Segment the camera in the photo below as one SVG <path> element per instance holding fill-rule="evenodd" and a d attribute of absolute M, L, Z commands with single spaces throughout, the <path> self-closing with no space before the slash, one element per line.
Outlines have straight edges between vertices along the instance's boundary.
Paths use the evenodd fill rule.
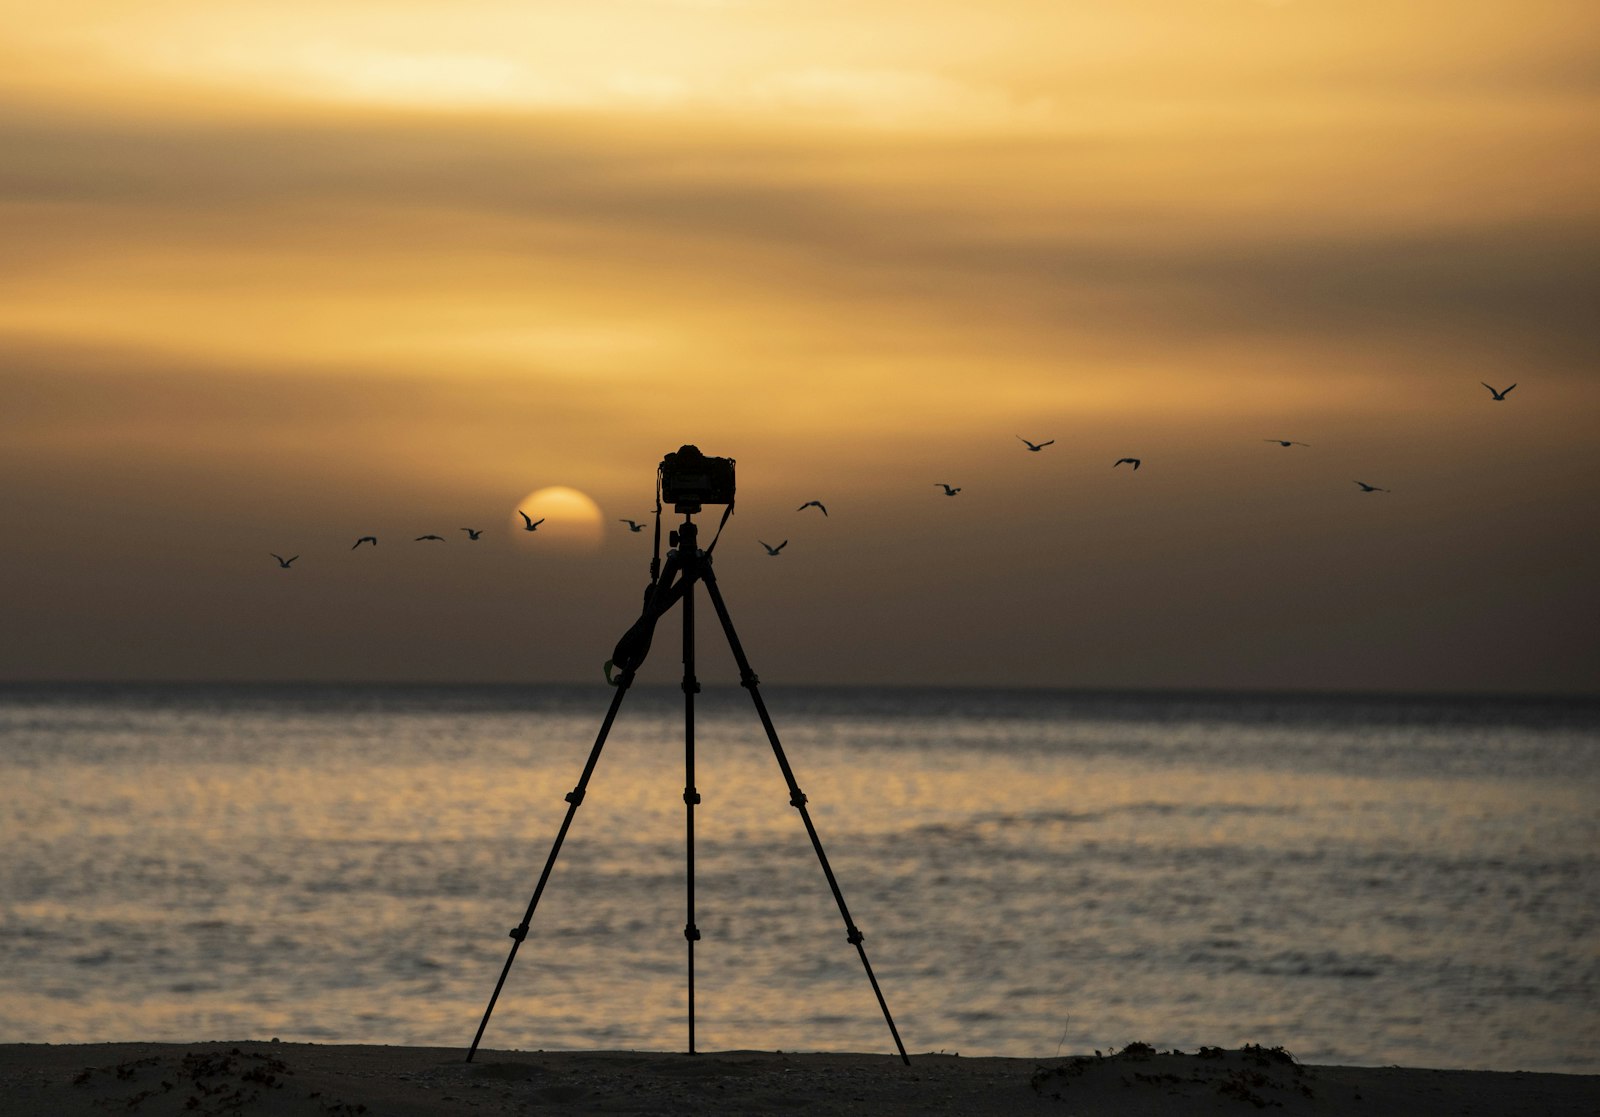
<path fill-rule="evenodd" d="M 705 456 L 695 445 L 684 445 L 678 451 L 666 454 L 658 469 L 661 498 L 680 512 L 698 512 L 703 504 L 733 504 L 735 496 L 734 460 L 730 458 Z"/>

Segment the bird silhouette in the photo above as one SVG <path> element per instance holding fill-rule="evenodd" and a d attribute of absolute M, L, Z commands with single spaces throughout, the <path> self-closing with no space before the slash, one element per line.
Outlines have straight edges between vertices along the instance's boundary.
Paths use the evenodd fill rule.
<path fill-rule="evenodd" d="M 820 501 L 812 500 L 801 505 L 796 511 L 803 511 L 805 508 L 815 506 L 821 510 L 825 517 L 828 515 L 826 507 Z"/>
<path fill-rule="evenodd" d="M 1502 390 L 1497 390 L 1485 382 L 1479 382 L 1491 392 L 1494 401 L 1504 401 L 1508 393 L 1517 386 L 1515 383 Z"/>
<path fill-rule="evenodd" d="M 277 560 L 281 568 L 287 569 L 298 559 L 298 555 L 286 559 L 275 553 L 271 553 L 271 557 Z"/>
<path fill-rule="evenodd" d="M 542 517 L 536 521 L 532 520 L 526 512 L 519 510 L 519 513 L 523 518 L 525 522 L 525 531 L 536 531 L 539 525 L 545 522 L 546 517 Z"/>
<path fill-rule="evenodd" d="M 627 518 L 623 518 L 618 522 L 622 522 L 628 525 L 630 532 L 636 533 L 641 531 L 646 525 Z"/>
<path fill-rule="evenodd" d="M 1054 439 L 1038 443 L 1031 442 L 1019 435 L 1017 437 L 1025 444 L 1027 449 L 1032 452 L 1039 452 L 1045 447 L 1054 443 Z"/>
<path fill-rule="evenodd" d="M 1307 446 L 1308 444 L 1301 442 L 1291 440 L 1271 439 L 1270 438 L 1263 441 L 1275 443 L 1283 447 L 1288 447 L 1296 445 L 1303 446 Z"/>
<path fill-rule="evenodd" d="M 757 540 L 766 550 L 768 556 L 776 556 L 788 544 L 788 540 L 786 540 L 775 547 L 771 545 L 767 544 L 763 541 Z"/>
<path fill-rule="evenodd" d="M 443 537 L 433 534 L 426 534 L 426 535 L 418 537 L 413 541 L 444 541 Z"/>
<path fill-rule="evenodd" d="M 953 487 L 944 483 L 935 483 L 937 487 L 942 487 L 946 496 L 953 496 L 962 491 L 960 487 Z"/>
<path fill-rule="evenodd" d="M 482 536 L 482 529 L 475 529 L 464 527 L 460 529 L 469 534 L 469 540 L 476 541 Z"/>
<path fill-rule="evenodd" d="M 352 550 L 356 549 L 364 543 L 369 543 L 375 546 L 377 545 L 377 537 L 368 535 L 361 537 L 352 546 Z"/>
<path fill-rule="evenodd" d="M 1130 463 L 1135 471 L 1138 469 L 1141 463 L 1141 458 L 1124 457 L 1114 462 L 1113 469 L 1125 463 Z"/>
<path fill-rule="evenodd" d="M 1389 492 L 1390 490 L 1359 481 L 1353 482 L 1358 485 L 1363 492 Z"/>

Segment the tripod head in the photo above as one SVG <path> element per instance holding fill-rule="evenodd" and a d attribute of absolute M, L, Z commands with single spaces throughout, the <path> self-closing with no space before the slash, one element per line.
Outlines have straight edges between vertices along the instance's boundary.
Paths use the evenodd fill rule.
<path fill-rule="evenodd" d="M 698 536 L 698 528 L 691 516 L 700 509 L 689 511 L 679 506 L 676 510 L 684 513 L 684 520 L 678 527 L 669 531 L 668 536 L 668 543 L 670 547 L 681 551 L 686 550 L 693 552 L 696 548 Z"/>

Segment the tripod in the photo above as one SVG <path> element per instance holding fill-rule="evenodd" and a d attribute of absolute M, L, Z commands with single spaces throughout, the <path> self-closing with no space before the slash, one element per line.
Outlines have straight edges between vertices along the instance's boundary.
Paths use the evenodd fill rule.
<path fill-rule="evenodd" d="M 749 691 L 760 721 L 788 787 L 790 804 L 798 810 L 847 929 L 847 939 L 856 949 L 903 1063 L 911 1063 L 864 949 L 862 932 L 856 927 L 806 806 L 808 797 L 800 790 L 758 688 L 759 682 L 746 657 L 711 569 L 709 553 L 698 550 L 698 528 L 691 518 L 699 504 L 679 504 L 685 520 L 669 538 L 676 549 L 670 552 L 664 569 L 647 589 L 643 613 L 617 644 L 612 661 L 621 671 L 612 682 L 616 690 L 575 788 L 564 797 L 569 805 L 521 923 L 510 931 L 512 945 L 465 1060 L 472 1061 L 519 948 L 529 932 L 529 926 L 623 700 L 649 650 L 656 622 L 677 603 L 682 603 L 685 716 L 685 785 L 683 797 L 686 808 L 687 918 L 683 933 L 687 943 L 687 996 L 688 1054 L 695 1054 L 695 944 L 702 936 L 695 922 L 695 807 L 701 800 L 695 785 L 695 739 L 694 696 L 701 689 L 695 675 L 694 608 L 696 583 L 703 584 L 718 617 L 740 674 L 742 687 Z"/>

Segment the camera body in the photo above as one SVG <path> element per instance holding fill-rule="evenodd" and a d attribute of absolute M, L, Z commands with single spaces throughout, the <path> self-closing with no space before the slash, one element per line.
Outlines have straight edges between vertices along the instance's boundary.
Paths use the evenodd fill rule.
<path fill-rule="evenodd" d="M 735 497 L 734 459 L 705 456 L 695 445 L 683 445 L 679 450 L 665 455 L 658 469 L 662 500 L 681 512 L 698 512 L 703 504 L 732 504 Z"/>

